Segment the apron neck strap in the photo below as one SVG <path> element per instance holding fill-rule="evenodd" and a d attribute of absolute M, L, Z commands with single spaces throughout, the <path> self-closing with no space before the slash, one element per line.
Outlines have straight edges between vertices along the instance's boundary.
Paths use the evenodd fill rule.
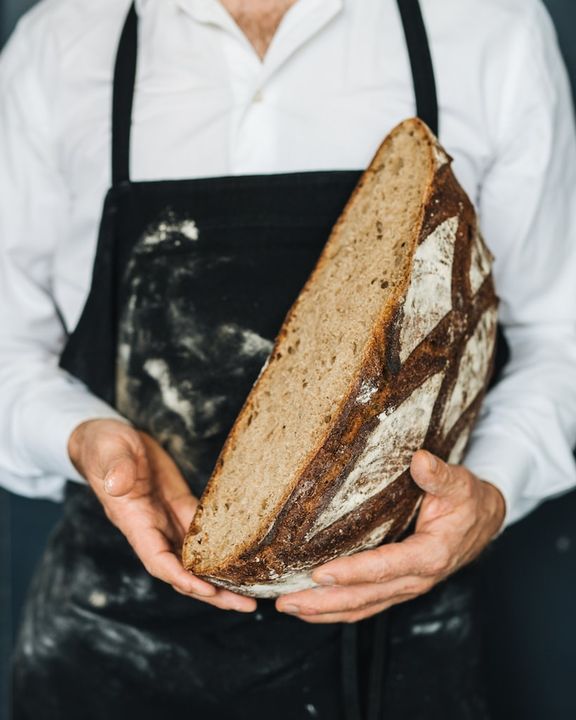
<path fill-rule="evenodd" d="M 114 186 L 129 180 L 131 122 L 138 50 L 137 43 L 138 20 L 134 2 L 130 6 L 120 39 L 116 59 L 114 75 L 112 121 L 112 181 Z M 420 6 L 419 0 L 397 0 L 406 40 L 412 73 L 417 116 L 425 122 L 437 136 L 439 131 L 438 106 L 434 71 L 427 34 Z"/>
<path fill-rule="evenodd" d="M 132 113 L 137 61 L 137 50 L 138 20 L 134 1 L 130 7 L 119 42 L 115 65 L 113 87 L 112 132 L 112 182 L 114 186 L 130 180 L 130 148 Z"/>
<path fill-rule="evenodd" d="M 402 22 L 411 66 L 416 104 L 416 115 L 425 122 L 437 137 L 439 133 L 439 113 L 434 70 L 427 33 L 420 5 L 419 0 L 397 0 Z"/>

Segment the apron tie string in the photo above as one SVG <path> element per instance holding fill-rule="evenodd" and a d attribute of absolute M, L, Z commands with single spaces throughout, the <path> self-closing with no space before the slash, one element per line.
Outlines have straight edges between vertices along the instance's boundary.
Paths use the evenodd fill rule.
<path fill-rule="evenodd" d="M 360 706 L 359 679 L 358 626 L 355 622 L 354 624 L 345 624 L 342 626 L 341 643 L 341 654 L 342 688 L 344 707 L 344 714 L 345 720 L 362 720 L 362 715 Z"/>
<path fill-rule="evenodd" d="M 389 627 L 388 612 L 383 612 L 363 623 L 344 624 L 342 628 L 341 641 L 341 656 L 342 688 L 345 720 L 383 720 L 383 705 L 388 659 Z M 370 651 L 369 664 L 367 668 L 361 668 L 360 635 L 362 630 L 366 633 Z M 368 679 L 365 698 L 361 702 L 361 673 L 364 669 Z"/>

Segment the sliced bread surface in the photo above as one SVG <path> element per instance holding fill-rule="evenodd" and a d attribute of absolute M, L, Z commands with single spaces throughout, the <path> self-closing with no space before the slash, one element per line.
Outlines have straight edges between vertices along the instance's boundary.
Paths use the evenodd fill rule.
<path fill-rule="evenodd" d="M 415 511 L 421 494 L 409 477 L 408 467 L 412 453 L 423 445 L 447 458 L 451 451 L 462 453 L 489 374 L 493 351 L 496 300 L 490 275 L 491 258 L 478 233 L 473 208 L 450 170 L 450 160 L 427 127 L 413 118 L 399 125 L 384 141 L 337 222 L 311 276 L 287 316 L 266 366 L 255 384 L 223 448 L 183 547 L 184 566 L 212 582 L 255 596 L 269 597 L 311 585 L 310 570 L 326 560 L 395 538 L 406 527 Z"/>

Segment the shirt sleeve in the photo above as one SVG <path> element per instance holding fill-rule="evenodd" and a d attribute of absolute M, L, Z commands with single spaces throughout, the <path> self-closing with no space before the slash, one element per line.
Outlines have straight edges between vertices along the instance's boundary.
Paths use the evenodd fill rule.
<path fill-rule="evenodd" d="M 500 319 L 512 356 L 501 381 L 487 396 L 464 461 L 471 470 L 500 489 L 507 503 L 505 526 L 523 517 L 543 500 L 575 486 L 576 472 L 572 451 L 576 443 L 576 137 L 570 89 L 551 22 L 540 2 L 534 2 L 525 20 L 508 38 L 509 60 L 500 69 L 500 102 L 494 117 L 495 154 L 483 182 L 480 200 L 480 219 L 483 235 L 496 256 L 494 269 L 496 289 L 501 301 Z"/>
<path fill-rule="evenodd" d="M 70 198 L 58 168 L 57 145 L 52 135 L 49 105 L 45 95 L 50 86 L 50 78 L 45 76 L 53 62 L 49 39 L 30 38 L 24 18 L 0 58 L 0 467 L 0 485 L 22 495 L 60 499 L 66 479 L 82 480 L 70 462 L 67 451 L 68 437 L 77 424 L 92 418 L 119 417 L 114 410 L 89 393 L 86 387 L 58 367 L 59 356 L 67 337 L 52 292 L 52 261 L 55 249 L 66 228 Z"/>

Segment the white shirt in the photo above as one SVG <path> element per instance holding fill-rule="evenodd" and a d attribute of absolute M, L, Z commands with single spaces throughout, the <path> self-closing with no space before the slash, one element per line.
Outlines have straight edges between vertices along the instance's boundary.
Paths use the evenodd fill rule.
<path fill-rule="evenodd" d="M 576 442 L 576 144 L 569 89 L 552 26 L 540 0 L 422 0 L 438 84 L 442 143 L 454 158 L 454 171 L 477 207 L 484 236 L 496 258 L 494 273 L 512 360 L 501 383 L 488 395 L 464 463 L 503 492 L 510 524 L 547 497 L 576 485 L 571 449 Z M 114 55 L 129 0 L 44 0 L 23 19 L 0 59 L 0 483 L 17 493 L 60 498 L 65 477 L 79 480 L 65 449 L 72 429 L 87 418 L 114 417 L 116 413 L 56 366 L 67 332 L 75 326 L 88 293 L 103 197 L 110 182 L 110 106 Z M 399 121 L 414 114 L 413 86 L 396 0 L 300 0 L 286 13 L 263 63 L 218 0 L 140 0 L 140 49 L 134 116 L 131 172 L 136 180 L 365 168 L 385 134 Z"/>

